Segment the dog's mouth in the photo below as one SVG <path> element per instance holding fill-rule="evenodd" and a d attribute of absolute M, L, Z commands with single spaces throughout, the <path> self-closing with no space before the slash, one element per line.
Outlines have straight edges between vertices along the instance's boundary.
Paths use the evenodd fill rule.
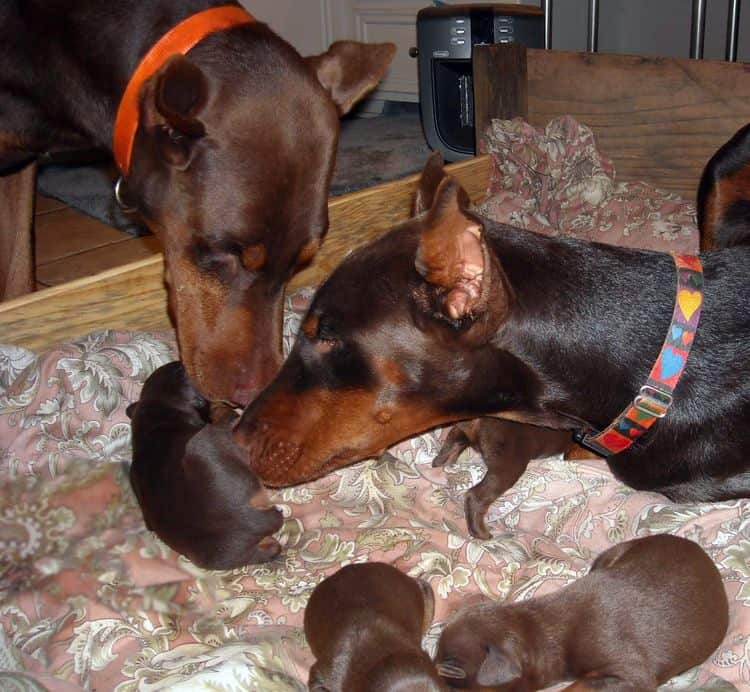
<path fill-rule="evenodd" d="M 343 449 L 321 462 L 314 462 L 306 461 L 304 455 L 300 455 L 295 462 L 288 458 L 280 463 L 264 464 L 260 467 L 253 468 L 265 486 L 271 488 L 277 488 L 286 487 L 316 480 L 338 469 L 349 465 L 364 457 L 355 450 L 351 449 Z"/>

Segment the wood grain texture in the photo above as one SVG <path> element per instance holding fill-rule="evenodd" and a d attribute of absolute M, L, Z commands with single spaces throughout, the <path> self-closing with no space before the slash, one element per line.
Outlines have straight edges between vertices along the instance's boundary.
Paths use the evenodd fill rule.
<path fill-rule="evenodd" d="M 36 164 L 32 163 L 11 174 L 0 176 L 0 300 L 5 300 L 26 294 L 35 288 L 33 241 L 34 207 L 34 195 L 36 176 Z"/>
<path fill-rule="evenodd" d="M 37 266 L 65 258 L 80 253 L 93 247 L 100 247 L 126 240 L 129 236 L 118 230 L 72 208 L 69 207 L 55 211 L 36 215 L 35 230 Z M 61 226 L 65 227 L 61 234 Z"/>
<path fill-rule="evenodd" d="M 484 132 L 492 119 L 510 119 L 517 117 L 527 118 L 528 109 L 527 76 L 527 48 L 521 44 L 513 43 L 504 46 L 504 50 L 492 50 L 476 49 L 473 53 L 472 67 L 473 71 L 476 151 L 487 152 L 484 143 Z"/>
<path fill-rule="evenodd" d="M 87 250 L 42 263 L 37 263 L 37 282 L 44 286 L 57 286 L 88 275 L 95 275 L 101 272 L 121 266 L 125 258 L 129 263 L 148 258 L 161 252 L 162 247 L 160 241 L 154 236 L 131 237 L 121 232 L 113 231 L 119 235 L 115 242 L 103 243 L 97 247 L 90 245 Z M 104 233 L 96 233 L 97 242 L 102 242 Z"/>
<path fill-rule="evenodd" d="M 169 329 L 163 275 L 163 256 L 159 254 L 152 257 L 34 293 L 0 304 L 0 343 L 12 343 L 38 352 L 62 340 L 83 335 L 95 329 L 114 328 L 137 330 Z M 329 203 L 330 227 L 327 238 L 312 264 L 293 278 L 290 288 L 319 284 L 350 251 L 377 237 L 409 217 L 412 197 L 418 178 L 413 176 L 331 199 Z M 489 157 L 479 157 L 451 165 L 447 168 L 460 181 L 475 200 L 484 195 L 489 175 Z"/>
<path fill-rule="evenodd" d="M 553 117 L 568 114 L 593 128 L 599 149 L 614 161 L 618 180 L 635 181 L 642 180 L 680 194 L 687 199 L 694 199 L 701 171 L 712 154 L 738 129 L 750 120 L 750 65 L 713 61 L 527 49 L 528 121 L 537 126 L 545 126 Z M 507 72 L 474 74 L 480 89 L 493 89 L 481 83 L 485 80 L 501 82 L 510 78 Z M 508 52 L 508 45 L 476 47 L 475 54 Z M 485 128 L 493 113 L 484 113 L 478 127 Z M 490 64 L 504 59 L 494 56 L 483 58 Z"/>

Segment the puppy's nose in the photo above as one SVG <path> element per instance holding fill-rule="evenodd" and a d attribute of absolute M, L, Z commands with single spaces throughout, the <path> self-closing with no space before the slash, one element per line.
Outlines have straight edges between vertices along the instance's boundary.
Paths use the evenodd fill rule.
<path fill-rule="evenodd" d="M 245 407 L 255 398 L 260 391 L 260 388 L 248 386 L 239 386 L 234 391 L 231 399 L 237 406 Z"/>

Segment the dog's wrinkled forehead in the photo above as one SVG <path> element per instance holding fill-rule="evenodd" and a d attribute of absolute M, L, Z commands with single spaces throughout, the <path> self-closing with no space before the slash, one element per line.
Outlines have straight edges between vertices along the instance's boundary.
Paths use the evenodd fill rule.
<path fill-rule="evenodd" d="M 382 320 L 403 320 L 403 312 L 408 309 L 408 300 L 403 300 L 422 282 L 414 267 L 414 256 L 417 244 L 416 231 L 410 223 L 357 250 L 344 261 L 318 291 L 311 307 L 311 313 L 326 317 L 330 322 L 342 325 L 348 332 L 353 333 Z"/>

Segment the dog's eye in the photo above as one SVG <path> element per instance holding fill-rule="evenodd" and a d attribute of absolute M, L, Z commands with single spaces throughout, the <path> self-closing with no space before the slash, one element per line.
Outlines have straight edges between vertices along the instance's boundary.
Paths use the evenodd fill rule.
<path fill-rule="evenodd" d="M 327 350 L 333 349 L 340 344 L 340 339 L 331 326 L 324 321 L 321 321 L 318 326 L 317 338 L 316 339 L 320 346 Z"/>
<path fill-rule="evenodd" d="M 229 277 L 237 272 L 240 266 L 241 245 L 228 244 L 217 247 L 203 242 L 198 242 L 193 248 L 193 255 L 195 263 L 202 271 L 215 274 L 221 276 Z"/>
<path fill-rule="evenodd" d="M 340 341 L 330 325 L 326 324 L 326 322 L 317 315 L 309 315 L 302 324 L 301 330 L 304 335 L 321 350 L 328 351 L 339 345 Z"/>

